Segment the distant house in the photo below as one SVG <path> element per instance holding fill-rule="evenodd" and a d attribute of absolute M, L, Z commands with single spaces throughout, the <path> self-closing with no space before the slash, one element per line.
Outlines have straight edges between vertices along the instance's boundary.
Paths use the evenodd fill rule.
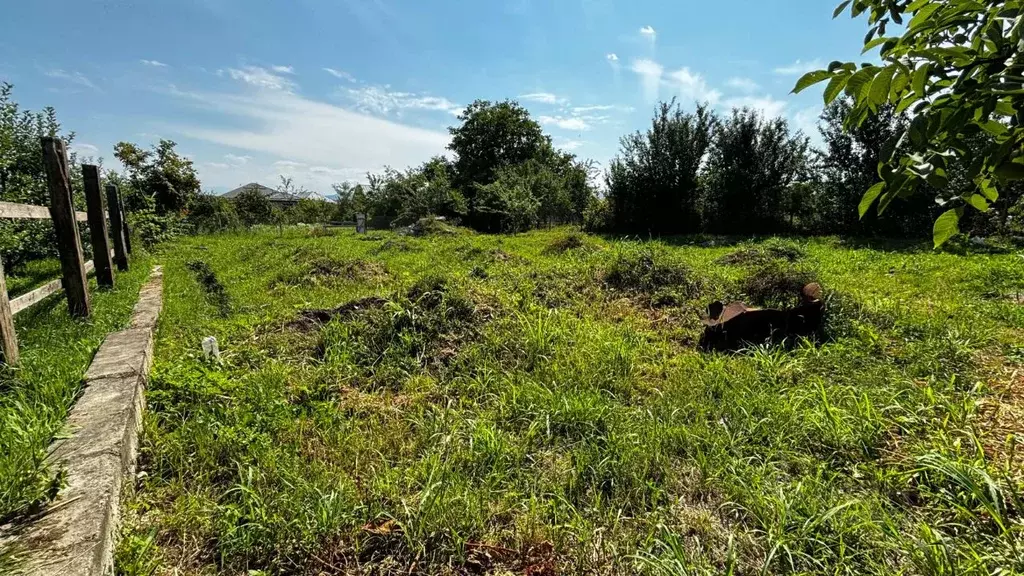
<path fill-rule="evenodd" d="M 229 199 L 233 199 L 237 197 L 245 191 L 254 189 L 264 196 L 275 206 L 281 208 L 288 208 L 294 206 L 302 199 L 320 200 L 329 201 L 326 197 L 316 192 L 303 191 L 298 194 L 292 194 L 276 190 L 257 183 L 249 183 L 224 194 L 223 197 Z"/>

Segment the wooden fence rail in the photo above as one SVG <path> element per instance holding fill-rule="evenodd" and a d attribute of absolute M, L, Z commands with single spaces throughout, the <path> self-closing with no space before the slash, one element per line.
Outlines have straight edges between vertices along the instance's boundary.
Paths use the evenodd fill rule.
<path fill-rule="evenodd" d="M 93 165 L 82 165 L 87 207 L 86 213 L 74 211 L 65 143 L 57 138 L 42 138 L 41 143 L 50 199 L 50 207 L 4 202 L 0 202 L 0 219 L 44 219 L 53 221 L 63 276 L 12 300 L 8 296 L 3 266 L 0 261 L 0 343 L 4 363 L 15 366 L 19 361 L 19 352 L 13 316 L 63 289 L 68 301 L 71 316 L 88 317 L 91 311 L 87 280 L 88 274 L 95 270 L 99 287 L 110 288 L 114 286 L 113 262 L 121 272 L 128 270 L 127 254 L 131 251 L 127 242 L 128 232 L 117 187 L 107 184 L 105 197 L 102 191 L 98 167 Z M 85 263 L 77 222 L 84 222 L 88 224 L 95 259 Z M 114 235 L 114 249 L 110 248 L 107 217 Z"/>

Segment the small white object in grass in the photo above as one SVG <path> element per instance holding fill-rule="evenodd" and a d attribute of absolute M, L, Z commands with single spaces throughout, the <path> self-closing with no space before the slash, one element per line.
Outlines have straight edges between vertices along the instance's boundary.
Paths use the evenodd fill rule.
<path fill-rule="evenodd" d="M 202 340 L 202 346 L 204 353 L 207 358 L 211 357 L 217 360 L 220 360 L 220 354 L 217 339 L 211 335 Z"/>

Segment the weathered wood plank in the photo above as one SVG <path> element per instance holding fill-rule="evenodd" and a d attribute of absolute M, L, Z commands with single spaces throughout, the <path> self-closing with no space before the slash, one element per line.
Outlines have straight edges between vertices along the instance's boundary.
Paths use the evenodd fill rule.
<path fill-rule="evenodd" d="M 14 366 L 18 364 L 20 356 L 16 333 L 13 318 L 13 313 L 8 296 L 5 276 L 2 263 L 0 261 L 0 348 L 2 348 L 4 363 L 10 366 Z"/>
<path fill-rule="evenodd" d="M 100 179 L 98 166 L 82 164 L 82 172 L 87 206 L 88 222 L 93 251 L 97 283 L 101 287 L 112 288 L 114 284 L 113 264 L 110 257 L 110 245 L 106 217 L 106 199 L 100 186 Z"/>
<path fill-rule="evenodd" d="M 129 271 L 129 266 L 127 256 L 125 233 L 125 229 L 123 223 L 123 211 L 119 191 L 117 186 L 113 184 L 106 184 L 107 201 L 110 224 L 110 231 L 113 238 L 114 248 L 114 260 L 120 272 Z"/>
<path fill-rule="evenodd" d="M 0 201 L 0 219 L 42 219 L 49 220 L 51 217 L 48 207 L 35 205 L 17 203 Z M 87 221 L 87 212 L 75 212 L 76 221 Z"/>
<path fill-rule="evenodd" d="M 50 198 L 50 212 L 57 238 L 63 277 L 63 285 L 71 315 L 77 317 L 88 317 L 90 313 L 90 301 L 81 243 L 76 220 L 71 190 L 66 148 L 62 140 L 52 137 L 43 137 L 41 142 Z"/>
<path fill-rule="evenodd" d="M 53 294 L 61 290 L 62 286 L 62 279 L 56 279 L 37 288 L 10 301 L 10 308 L 13 316 L 43 300 Z M 85 267 L 87 274 L 94 270 L 94 262 L 91 260 L 85 263 Z"/>

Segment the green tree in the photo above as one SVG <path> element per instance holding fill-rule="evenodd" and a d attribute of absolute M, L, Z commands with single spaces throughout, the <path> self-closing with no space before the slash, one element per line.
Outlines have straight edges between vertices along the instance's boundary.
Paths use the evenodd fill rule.
<path fill-rule="evenodd" d="M 704 201 L 704 218 L 710 231 L 731 234 L 759 234 L 783 232 L 788 229 L 788 212 L 787 191 L 791 185 L 804 177 L 808 167 L 807 154 L 809 146 L 808 139 L 800 133 L 791 134 L 784 118 L 766 119 L 752 109 L 733 110 L 731 117 L 717 122 L 713 144 L 709 150 L 706 165 Z"/>
<path fill-rule="evenodd" d="M 466 195 L 472 225 L 487 230 L 493 223 L 487 221 L 486 212 L 477 214 L 475 208 L 475 195 L 478 189 L 477 184 L 489 184 L 495 180 L 500 169 L 507 166 L 517 165 L 539 157 L 551 148 L 550 138 L 543 133 L 539 124 L 531 118 L 527 110 L 514 101 L 493 102 L 478 100 L 468 106 L 458 117 L 461 125 L 449 128 L 452 139 L 448 147 L 456 156 L 454 167 L 455 185 Z"/>
<path fill-rule="evenodd" d="M 228 199 L 210 194 L 200 194 L 195 200 L 187 217 L 187 221 L 196 232 L 209 233 L 236 229 L 241 225 L 241 221 L 233 203 Z"/>
<path fill-rule="evenodd" d="M 134 211 L 151 208 L 161 215 L 180 213 L 188 208 L 200 193 L 200 182 L 192 161 L 178 154 L 175 148 L 177 143 L 162 138 L 151 150 L 146 150 L 131 142 L 120 142 L 115 145 L 114 155 L 126 168 L 131 189 L 122 191 L 127 210 Z"/>
<path fill-rule="evenodd" d="M 235 210 L 242 223 L 247 227 L 251 227 L 260 224 L 269 224 L 275 222 L 275 211 L 269 199 L 261 193 L 257 186 L 251 186 L 234 198 Z"/>
<path fill-rule="evenodd" d="M 650 128 L 644 133 L 638 131 L 621 139 L 619 155 L 610 163 L 606 181 L 614 228 L 618 231 L 636 233 L 675 234 L 696 231 L 700 224 L 698 204 L 698 178 L 702 160 L 710 148 L 717 118 L 707 105 L 699 105 L 694 113 L 685 113 L 674 101 L 660 104 L 656 111 Z"/>
<path fill-rule="evenodd" d="M 817 157 L 822 177 L 819 187 L 820 197 L 816 199 L 816 215 L 818 223 L 813 231 L 818 233 L 920 238 L 927 235 L 933 218 L 934 203 L 922 195 L 891 207 L 882 214 L 868 213 L 862 218 L 858 218 L 858 206 L 864 191 L 881 180 L 878 174 L 878 165 L 886 144 L 904 130 L 909 121 L 905 113 L 896 113 L 893 105 L 882 105 L 876 114 L 853 126 L 848 125 L 847 118 L 853 111 L 853 101 L 846 97 L 837 99 L 825 108 L 819 128 L 825 148 Z"/>
<path fill-rule="evenodd" d="M 936 201 L 947 208 L 934 222 L 933 237 L 936 248 L 957 233 L 966 206 L 985 212 L 999 200 L 1000 190 L 1024 178 L 1024 61 L 1023 0 L 944 0 L 844 0 L 833 13 L 837 17 L 849 8 L 852 17 L 866 15 L 869 29 L 864 41 L 864 53 L 879 49 L 880 64 L 831 63 L 827 69 L 808 73 L 797 82 L 794 93 L 827 79 L 823 98 L 828 105 L 843 92 L 855 102 L 846 124 L 857 127 L 887 103 L 895 106 L 896 114 L 912 109 L 914 118 L 886 147 L 878 168 L 882 181 L 867 189 L 858 208 L 861 216 L 877 203 L 877 211 L 882 214 L 895 198 L 907 198 L 920 191 L 937 190 Z M 954 162 L 962 163 L 973 186 L 965 191 L 949 190 L 949 170 Z M 990 143 L 980 150 L 971 149 L 970 138 L 983 132 L 991 135 Z M 888 36 L 886 31 L 897 26 L 898 35 Z"/>

